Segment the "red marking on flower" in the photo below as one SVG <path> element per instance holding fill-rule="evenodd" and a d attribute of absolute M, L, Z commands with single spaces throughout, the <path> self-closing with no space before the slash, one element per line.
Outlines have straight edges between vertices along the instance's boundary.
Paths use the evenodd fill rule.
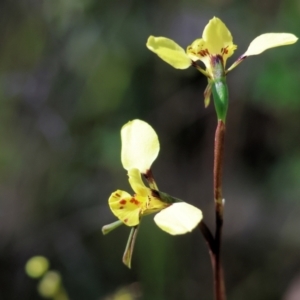
<path fill-rule="evenodd" d="M 128 202 L 124 199 L 123 199 L 118 202 L 122 205 L 124 205 Z"/>
<path fill-rule="evenodd" d="M 128 218 L 124 219 L 124 222 L 127 223 L 128 222 Z"/>
<path fill-rule="evenodd" d="M 209 55 L 209 53 L 208 49 L 204 49 L 206 50 L 201 50 L 197 53 L 203 57 L 207 55 Z"/>
<path fill-rule="evenodd" d="M 134 198 L 131 198 L 130 203 L 137 205 L 139 205 L 139 201 Z"/>
<path fill-rule="evenodd" d="M 221 52 L 224 56 L 224 54 L 228 54 L 228 46 L 226 47 L 221 49 Z"/>

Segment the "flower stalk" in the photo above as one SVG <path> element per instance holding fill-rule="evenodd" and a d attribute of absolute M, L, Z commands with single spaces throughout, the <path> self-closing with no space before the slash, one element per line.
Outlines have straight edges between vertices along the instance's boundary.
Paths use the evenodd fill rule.
<path fill-rule="evenodd" d="M 215 300 L 226 300 L 225 288 L 225 284 L 223 270 L 221 260 L 221 252 L 222 232 L 223 222 L 224 200 L 222 194 L 222 181 L 223 161 L 224 153 L 225 131 L 225 123 L 221 120 L 219 120 L 217 126 L 215 134 L 214 155 L 214 168 L 213 172 L 214 182 L 214 192 L 215 214 L 216 223 L 215 232 L 214 236 L 203 220 L 199 223 L 199 228 L 206 242 L 209 249 L 209 253 L 213 272 L 214 286 L 214 290 Z"/>
<path fill-rule="evenodd" d="M 215 213 L 216 220 L 215 239 L 215 248 L 213 268 L 214 274 L 214 278 L 215 300 L 226 300 L 225 290 L 225 286 L 222 266 L 221 261 L 221 246 L 222 232 L 223 222 L 224 200 L 222 196 L 222 178 L 223 162 L 224 152 L 225 130 L 225 123 L 221 120 L 219 120 L 217 126 L 215 135 L 214 156 L 214 170 L 213 174 L 214 178 L 214 191 Z"/>

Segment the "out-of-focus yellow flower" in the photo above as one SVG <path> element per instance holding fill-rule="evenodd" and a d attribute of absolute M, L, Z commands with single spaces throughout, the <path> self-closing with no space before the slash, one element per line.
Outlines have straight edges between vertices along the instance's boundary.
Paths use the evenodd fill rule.
<path fill-rule="evenodd" d="M 61 286 L 61 277 L 59 273 L 55 271 L 48 271 L 39 283 L 38 288 L 40 295 L 46 298 L 53 298 L 59 293 Z"/>
<path fill-rule="evenodd" d="M 38 278 L 40 277 L 48 270 L 49 266 L 49 262 L 47 258 L 43 256 L 34 256 L 28 260 L 25 266 L 25 270 L 28 276 L 32 277 L 33 278 Z"/>
<path fill-rule="evenodd" d="M 215 57 L 221 57 L 223 62 L 224 69 L 228 58 L 233 54 L 237 47 L 233 42 L 232 35 L 224 23 L 219 18 L 213 17 L 205 27 L 201 38 L 194 41 L 191 45 L 187 47 L 186 53 L 183 48 L 170 39 L 163 37 L 158 37 L 150 36 L 146 44 L 149 50 L 153 51 L 155 53 L 166 62 L 178 69 L 185 69 L 192 65 L 195 67 L 209 78 L 213 79 L 214 75 L 212 71 Z M 231 70 L 247 57 L 253 55 L 257 55 L 270 48 L 287 45 L 295 43 L 298 39 L 295 35 L 288 33 L 266 33 L 268 34 L 263 34 L 254 39 L 250 44 L 247 51 L 226 71 L 226 73 Z M 202 61 L 207 69 L 204 70 L 194 62 L 199 60 Z"/>

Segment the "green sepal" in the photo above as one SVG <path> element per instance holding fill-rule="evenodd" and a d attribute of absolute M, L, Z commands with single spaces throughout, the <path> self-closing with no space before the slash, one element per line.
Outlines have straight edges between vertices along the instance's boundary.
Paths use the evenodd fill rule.
<path fill-rule="evenodd" d="M 208 80 L 208 84 L 204 92 L 204 105 L 206 109 L 209 106 L 210 102 L 211 95 L 212 91 L 212 82 L 209 78 Z"/>
<path fill-rule="evenodd" d="M 122 221 L 118 220 L 114 222 L 103 226 L 102 229 L 102 233 L 105 235 L 109 233 L 111 231 L 115 229 L 121 225 L 124 224 Z"/>
<path fill-rule="evenodd" d="M 222 120 L 225 124 L 228 107 L 228 88 L 227 86 L 225 77 L 221 79 L 219 79 L 214 81 L 212 85 L 212 91 L 214 102 L 215 107 L 218 119 L 218 120 Z"/>
<path fill-rule="evenodd" d="M 123 256 L 122 260 L 125 265 L 130 269 L 131 267 L 131 263 L 134 247 L 137 234 L 138 230 L 138 226 L 134 226 L 133 228 L 132 226 L 130 233 L 126 246 Z"/>

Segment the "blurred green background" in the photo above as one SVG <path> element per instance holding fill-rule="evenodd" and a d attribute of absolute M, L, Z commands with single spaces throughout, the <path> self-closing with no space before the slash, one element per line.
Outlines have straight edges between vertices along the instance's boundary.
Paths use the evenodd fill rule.
<path fill-rule="evenodd" d="M 206 78 L 194 69 L 179 71 L 167 65 L 144 46 L 149 35 L 170 37 L 184 47 L 202 35 L 203 28 L 214 15 L 221 18 L 231 31 L 238 49 L 228 62 L 228 66 L 244 52 L 257 35 L 268 32 L 291 32 L 300 37 L 300 2 L 296 0 L 239 1 L 235 0 L 204 1 L 196 0 L 151 1 L 123 0 L 1 0 L 0 9 L 0 222 L 0 299 L 41 299 L 36 290 L 38 281 L 27 277 L 24 271 L 25 262 L 34 255 L 43 255 L 49 258 L 52 268 L 61 273 L 65 287 L 71 300 L 126 300 L 135 299 L 158 300 L 212 300 L 212 277 L 206 245 L 199 231 L 183 236 L 172 237 L 159 230 L 150 216 L 143 220 L 135 247 L 132 270 L 128 270 L 121 261 L 130 228 L 122 227 L 106 236 L 102 236 L 101 227 L 115 220 L 107 205 L 108 196 L 116 189 L 131 190 L 120 161 L 120 127 L 129 120 L 139 118 L 149 122 L 160 136 L 161 152 L 153 167 L 154 176 L 161 190 L 196 205 L 203 210 L 206 222 L 213 228 L 214 222 L 212 185 L 213 144 L 216 121 L 213 105 L 204 110 L 203 100 Z M 300 300 L 300 83 L 299 43 L 293 46 L 277 48 L 246 60 L 228 76 L 230 96 L 225 158 L 224 191 L 226 202 L 223 255 L 229 300 Z M 121 293 L 126 289 L 132 296 Z"/>

